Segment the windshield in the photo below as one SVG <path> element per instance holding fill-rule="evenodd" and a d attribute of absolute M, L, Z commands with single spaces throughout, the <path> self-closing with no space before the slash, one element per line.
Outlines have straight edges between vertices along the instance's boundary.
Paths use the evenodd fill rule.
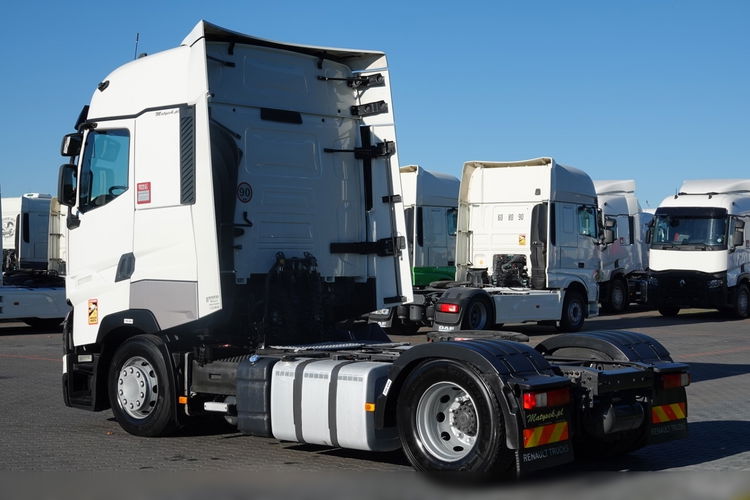
<path fill-rule="evenodd" d="M 669 215 L 657 215 L 655 219 L 652 247 L 658 249 L 663 248 L 693 249 L 699 247 L 705 249 L 727 249 L 727 222 L 726 217 L 704 217 Z"/>

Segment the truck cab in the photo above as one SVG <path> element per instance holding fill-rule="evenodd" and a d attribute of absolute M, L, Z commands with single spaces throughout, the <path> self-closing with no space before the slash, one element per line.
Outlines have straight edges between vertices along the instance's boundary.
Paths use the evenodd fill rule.
<path fill-rule="evenodd" d="M 612 231 L 612 240 L 601 247 L 601 273 L 599 277 L 600 303 L 605 311 L 616 313 L 624 312 L 631 302 L 645 303 L 647 299 L 647 287 L 646 270 L 648 266 L 648 246 L 645 239 L 648 228 L 653 216 L 643 211 L 635 194 L 636 185 L 634 180 L 594 180 L 598 201 L 598 205 L 603 217 L 602 227 Z"/>
<path fill-rule="evenodd" d="M 714 308 L 732 313 L 741 318 L 748 318 L 748 289 L 750 281 L 750 241 L 746 234 L 746 227 L 750 219 L 750 180 L 744 179 L 685 180 L 677 194 L 664 199 L 657 209 L 650 231 L 649 261 L 650 273 L 650 286 L 655 304 L 664 316 L 676 316 L 682 307 Z"/>
<path fill-rule="evenodd" d="M 456 259 L 457 265 L 456 282 L 468 284 L 462 289 L 451 289 L 440 300 L 455 305 L 454 312 L 448 311 L 449 307 L 438 303 L 436 319 L 442 329 L 487 327 L 508 322 L 560 322 L 561 328 L 568 330 L 581 328 L 585 317 L 598 314 L 598 286 L 596 281 L 600 266 L 600 231 L 597 212 L 597 198 L 593 183 L 587 174 L 577 169 L 560 165 L 551 158 L 545 157 L 525 161 L 507 162 L 465 162 L 460 187 Z M 471 321 L 472 311 L 479 322 Z"/>

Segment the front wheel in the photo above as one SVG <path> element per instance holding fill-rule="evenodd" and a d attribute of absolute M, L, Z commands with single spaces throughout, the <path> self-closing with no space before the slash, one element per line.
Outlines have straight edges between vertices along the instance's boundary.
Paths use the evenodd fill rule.
<path fill-rule="evenodd" d="M 165 359 L 160 349 L 163 344 L 161 339 L 153 335 L 139 335 L 125 342 L 116 352 L 109 370 L 109 396 L 113 413 L 120 426 L 129 433 L 140 436 L 158 436 L 170 433 L 175 427 L 174 390 Z"/>
<path fill-rule="evenodd" d="M 750 317 L 750 292 L 747 284 L 743 283 L 743 284 L 738 285 L 735 295 L 735 299 L 734 306 L 732 311 L 737 318 L 744 319 Z"/>
<path fill-rule="evenodd" d="M 658 306 L 658 311 L 662 316 L 667 317 L 677 317 L 680 310 L 679 306 L 675 304 L 668 303 L 666 304 L 662 304 Z"/>
<path fill-rule="evenodd" d="M 617 278 L 610 283 L 608 293 L 608 297 L 603 305 L 606 312 L 617 314 L 624 313 L 627 309 L 629 304 L 628 299 L 628 292 L 627 283 L 621 279 Z"/>
<path fill-rule="evenodd" d="M 403 448 L 408 459 L 417 470 L 428 472 L 470 472 L 497 477 L 511 474 L 515 465 L 514 455 L 505 445 L 504 419 L 496 396 L 482 376 L 471 366 L 451 360 L 431 360 L 420 364 L 407 378 L 398 399 L 397 414 L 398 429 Z"/>
<path fill-rule="evenodd" d="M 578 292 L 574 290 L 567 290 L 565 295 L 559 329 L 564 332 L 575 332 L 580 330 L 584 324 L 585 318 L 586 303 L 583 296 Z"/>

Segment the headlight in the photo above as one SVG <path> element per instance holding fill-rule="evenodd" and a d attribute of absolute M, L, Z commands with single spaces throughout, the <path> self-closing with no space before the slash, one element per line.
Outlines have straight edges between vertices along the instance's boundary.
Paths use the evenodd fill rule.
<path fill-rule="evenodd" d="M 724 283 L 722 279 L 716 279 L 708 281 L 707 286 L 709 288 L 717 288 L 722 287 Z"/>

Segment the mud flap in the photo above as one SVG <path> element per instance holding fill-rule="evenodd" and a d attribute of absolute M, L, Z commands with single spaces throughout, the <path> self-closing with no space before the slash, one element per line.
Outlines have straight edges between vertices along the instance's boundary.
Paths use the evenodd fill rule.
<path fill-rule="evenodd" d="M 650 409 L 649 420 L 650 426 L 648 440 L 648 444 L 655 444 L 687 437 L 688 432 L 687 415 L 688 409 L 687 405 L 686 392 L 684 388 L 659 391 L 655 396 Z"/>

